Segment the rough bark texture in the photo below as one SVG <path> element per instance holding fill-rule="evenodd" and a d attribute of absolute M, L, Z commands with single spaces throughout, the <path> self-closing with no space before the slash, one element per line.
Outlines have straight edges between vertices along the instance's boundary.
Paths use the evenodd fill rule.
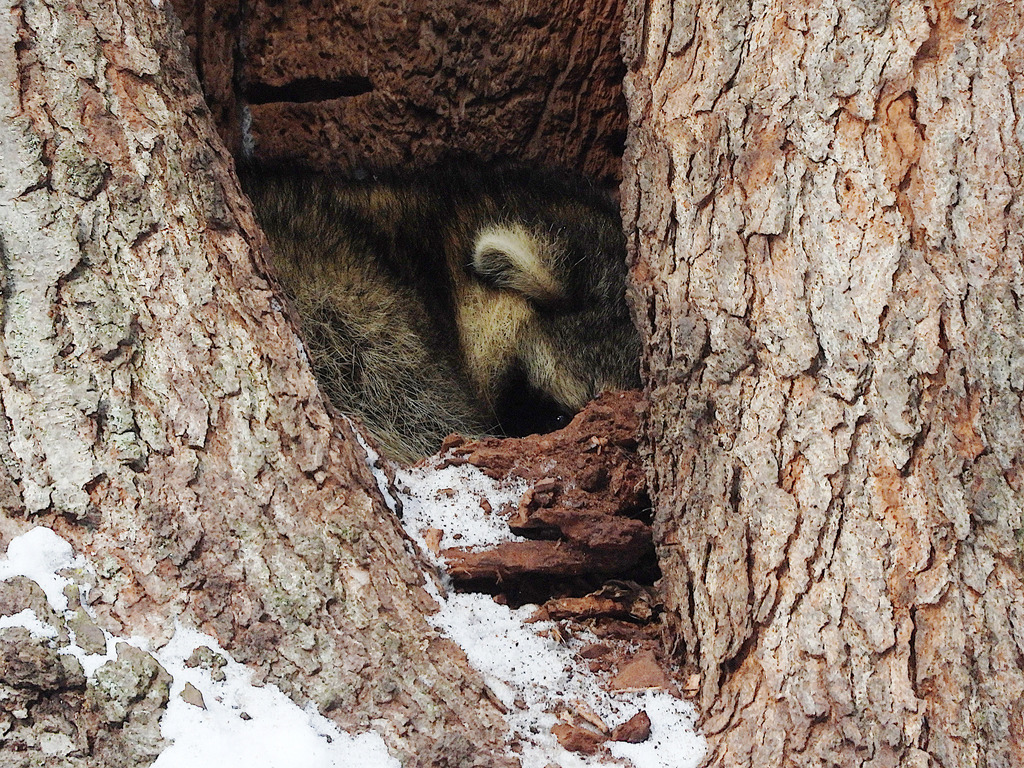
<path fill-rule="evenodd" d="M 304 3 L 173 0 L 186 27 L 206 94 L 228 145 L 237 153 L 245 145 L 258 158 L 355 167 L 427 164 L 451 149 L 486 158 L 502 155 L 576 168 L 607 181 L 618 181 L 625 123 L 619 38 L 622 0 L 492 3 L 439 0 L 399 2 L 316 0 Z"/>
<path fill-rule="evenodd" d="M 163 638 L 172 630 L 174 616 L 213 634 L 235 656 L 302 702 L 311 701 L 345 727 L 359 730 L 373 724 L 408 765 L 505 764 L 491 750 L 502 747 L 503 724 L 458 649 L 432 632 L 423 617 L 433 604 L 422 587 L 422 576 L 392 515 L 384 507 L 350 429 L 329 419 L 289 319 L 283 315 L 258 253 L 263 241 L 241 196 L 185 55 L 180 28 L 148 0 L 111 2 L 22 0 L 5 4 L 0 15 L 0 242 L 3 297 L 0 349 L 0 503 L 0 544 L 30 524 L 49 524 L 97 563 L 101 598 L 94 606 L 108 630 Z M 67 670 L 71 700 L 83 699 L 81 676 Z M 86 764 L 107 765 L 99 749 Z"/>
<path fill-rule="evenodd" d="M 456 582 L 480 579 L 501 583 L 523 576 L 546 576 L 553 591 L 560 577 L 603 574 L 638 579 L 645 575 L 644 560 L 649 568 L 653 553 L 649 514 L 650 506 L 643 469 L 636 452 L 640 404 L 639 392 L 609 392 L 588 405 L 565 428 L 553 433 L 533 435 L 518 439 L 489 438 L 457 444 L 450 438 L 443 464 L 471 464 L 493 479 L 520 477 L 531 484 L 517 506 L 498 510 L 515 533 L 541 540 L 505 542 L 492 549 L 450 547 L 441 552 L 448 573 Z"/>
<path fill-rule="evenodd" d="M 87 677 L 78 659 L 64 652 L 73 630 L 76 642 L 91 653 L 106 653 L 106 640 L 76 597 L 69 603 L 75 617 L 71 622 L 51 609 L 41 588 L 29 579 L 18 578 L 0 583 L 0 616 L 11 616 L 28 609 L 57 632 L 55 638 L 35 638 L 24 628 L 0 628 L 0 759 L 5 768 L 46 768 L 56 765 L 66 768 L 134 768 L 151 764 L 168 744 L 161 736 L 159 719 L 168 705 L 171 678 L 152 655 L 125 643 L 117 644 L 117 657 Z"/>
<path fill-rule="evenodd" d="M 1010 0 L 877 2 L 830 0 L 817 4 L 648 0 L 632 8 L 624 26 L 630 120 L 623 197 L 638 293 L 636 310 L 649 341 L 645 364 L 652 405 L 646 425 L 659 550 L 682 655 L 704 675 L 699 701 L 713 765 L 1011 766 L 1024 764 L 1024 596 L 1021 561 L 1024 355 L 1024 194 L 1024 17 Z"/>

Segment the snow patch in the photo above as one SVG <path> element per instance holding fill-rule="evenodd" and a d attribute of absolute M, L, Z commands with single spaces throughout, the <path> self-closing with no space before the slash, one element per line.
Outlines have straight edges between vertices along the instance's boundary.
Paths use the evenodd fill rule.
<path fill-rule="evenodd" d="M 610 754 L 638 768 L 697 768 L 706 754 L 706 741 L 695 730 L 695 713 L 691 704 L 663 691 L 610 692 L 579 655 L 580 648 L 599 639 L 585 631 L 560 642 L 553 639 L 555 626 L 552 622 L 525 623 L 537 607 L 527 605 L 515 610 L 496 603 L 489 595 L 449 592 L 446 597 L 435 591 L 429 578 L 426 585 L 442 609 L 428 620 L 463 648 L 472 666 L 480 672 L 491 690 L 509 711 L 507 718 L 513 736 L 522 744 L 521 760 L 523 768 L 591 768 L 608 764 L 607 757 L 589 757 L 565 750 L 551 732 L 560 711 L 588 709 L 613 728 L 644 709 L 652 722 L 650 739 L 640 744 L 607 741 Z M 510 533 L 505 517 L 484 511 L 481 498 L 496 512 L 506 505 L 515 505 L 529 487 L 524 481 L 499 483 L 471 465 L 443 466 L 436 463 L 395 472 L 406 531 L 430 557 L 424 533 L 432 528 L 444 531 L 441 547 L 481 548 L 522 539 Z M 372 470 L 383 475 L 377 461 L 369 462 Z"/>
<path fill-rule="evenodd" d="M 161 720 L 161 734 L 173 742 L 154 762 L 155 768 L 399 768 L 399 762 L 390 756 L 380 735 L 371 732 L 352 737 L 312 709 L 302 710 L 274 685 L 253 686 L 249 669 L 233 660 L 211 637 L 177 624 L 175 633 L 167 645 L 153 655 L 172 677 L 170 702 Z M 5 558 L 0 558 L 0 581 L 23 575 L 41 586 L 52 608 L 67 620 L 75 618 L 75 611 L 69 610 L 64 588 L 73 582 L 55 571 L 72 567 L 86 571 L 91 569 L 85 558 L 75 557 L 71 546 L 49 529 L 36 528 L 11 541 Z M 116 659 L 116 643 L 123 641 L 150 653 L 144 638 L 118 638 L 105 631 L 107 653 L 92 655 L 79 646 L 69 625 L 70 644 L 58 650 L 77 657 L 90 678 L 105 662 Z M 26 627 L 34 637 L 56 641 L 60 632 L 28 609 L 14 615 L 0 617 L 0 627 Z M 196 649 L 208 647 L 210 657 L 220 657 L 217 665 L 188 667 L 186 662 Z M 181 697 L 188 683 L 201 694 L 205 709 Z M 213 668 L 221 671 L 214 680 Z"/>
<path fill-rule="evenodd" d="M 11 541 L 7 550 L 7 558 L 0 561 L 0 582 L 19 576 L 26 577 L 36 582 L 43 590 L 50 605 L 58 612 L 67 610 L 68 600 L 64 593 L 65 587 L 71 583 L 70 579 L 57 575 L 57 571 L 77 565 L 83 567 L 86 561 L 74 557 L 72 546 L 48 528 L 36 527 Z"/>
<path fill-rule="evenodd" d="M 162 734 L 174 743 L 158 757 L 152 768 L 254 768 L 350 768 L 399 768 L 399 761 L 389 756 L 381 736 L 371 732 L 352 737 L 315 711 L 312 706 L 302 710 L 274 685 L 252 686 L 250 669 L 233 660 L 210 636 L 177 624 L 175 635 L 155 656 L 173 678 L 170 703 L 161 724 Z M 222 680 L 214 680 L 210 670 L 201 666 L 190 667 L 185 664 L 195 650 L 204 647 L 223 659 Z M 201 694 L 205 709 L 188 702 L 182 696 L 187 683 Z"/>
<path fill-rule="evenodd" d="M 490 548 L 504 542 L 526 540 L 511 533 L 505 517 L 496 513 L 506 506 L 515 506 L 528 488 L 528 484 L 521 480 L 505 483 L 499 483 L 483 474 L 478 468 L 464 464 L 460 465 L 417 467 L 396 471 L 403 508 L 402 522 L 407 531 L 423 545 L 423 534 L 428 528 L 441 529 L 444 533 L 440 547 Z M 483 499 L 490 506 L 491 512 L 484 510 Z"/>
<path fill-rule="evenodd" d="M 33 638 L 45 638 L 52 639 L 57 637 L 59 633 L 53 626 L 40 620 L 36 614 L 31 609 L 25 609 L 16 614 L 8 616 L 0 616 L 0 629 L 9 628 L 27 628 Z"/>

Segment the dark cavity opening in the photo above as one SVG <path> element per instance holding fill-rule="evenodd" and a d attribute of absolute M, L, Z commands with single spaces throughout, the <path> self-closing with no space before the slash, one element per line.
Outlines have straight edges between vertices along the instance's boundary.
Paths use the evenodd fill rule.
<path fill-rule="evenodd" d="M 352 97 L 367 93 L 373 90 L 372 84 L 368 78 L 354 75 L 331 80 L 325 80 L 318 78 L 302 78 L 280 86 L 274 86 L 263 83 L 250 83 L 245 90 L 245 96 L 250 104 L 262 104 L 288 102 L 293 103 L 305 103 Z"/>
<path fill-rule="evenodd" d="M 564 427 L 571 421 L 573 414 L 544 393 L 531 386 L 524 371 L 517 366 L 511 373 L 495 405 L 501 434 L 510 437 L 524 437 L 528 435 L 548 433 Z"/>

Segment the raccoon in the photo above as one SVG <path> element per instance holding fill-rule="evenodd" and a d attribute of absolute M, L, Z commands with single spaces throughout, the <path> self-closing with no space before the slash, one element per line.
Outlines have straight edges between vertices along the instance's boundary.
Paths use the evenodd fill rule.
<path fill-rule="evenodd" d="M 554 430 L 604 389 L 637 387 L 640 343 L 625 301 L 626 272 L 624 239 L 615 203 L 587 182 L 567 174 L 515 164 L 477 165 L 451 162 L 417 174 L 387 173 L 360 180 L 296 170 L 243 168 L 242 181 L 270 243 L 277 275 L 298 313 L 313 367 L 323 390 L 339 411 L 358 417 L 388 457 L 409 463 L 435 451 L 447 434 L 516 436 Z"/>

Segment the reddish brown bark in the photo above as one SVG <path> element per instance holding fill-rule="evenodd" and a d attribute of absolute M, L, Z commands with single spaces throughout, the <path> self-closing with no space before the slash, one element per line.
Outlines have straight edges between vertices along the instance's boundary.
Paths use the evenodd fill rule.
<path fill-rule="evenodd" d="M 618 181 L 625 122 L 619 41 L 622 0 L 591 2 L 468 3 L 450 0 L 395 4 L 366 1 L 343 4 L 322 0 L 299 4 L 257 1 L 240 10 L 238 0 L 174 1 L 175 8 L 184 20 L 202 81 L 221 131 L 236 152 L 241 151 L 246 130 L 255 157 L 351 167 L 430 164 L 451 150 L 481 157 L 508 156 L 578 169 L 608 182 Z"/>

